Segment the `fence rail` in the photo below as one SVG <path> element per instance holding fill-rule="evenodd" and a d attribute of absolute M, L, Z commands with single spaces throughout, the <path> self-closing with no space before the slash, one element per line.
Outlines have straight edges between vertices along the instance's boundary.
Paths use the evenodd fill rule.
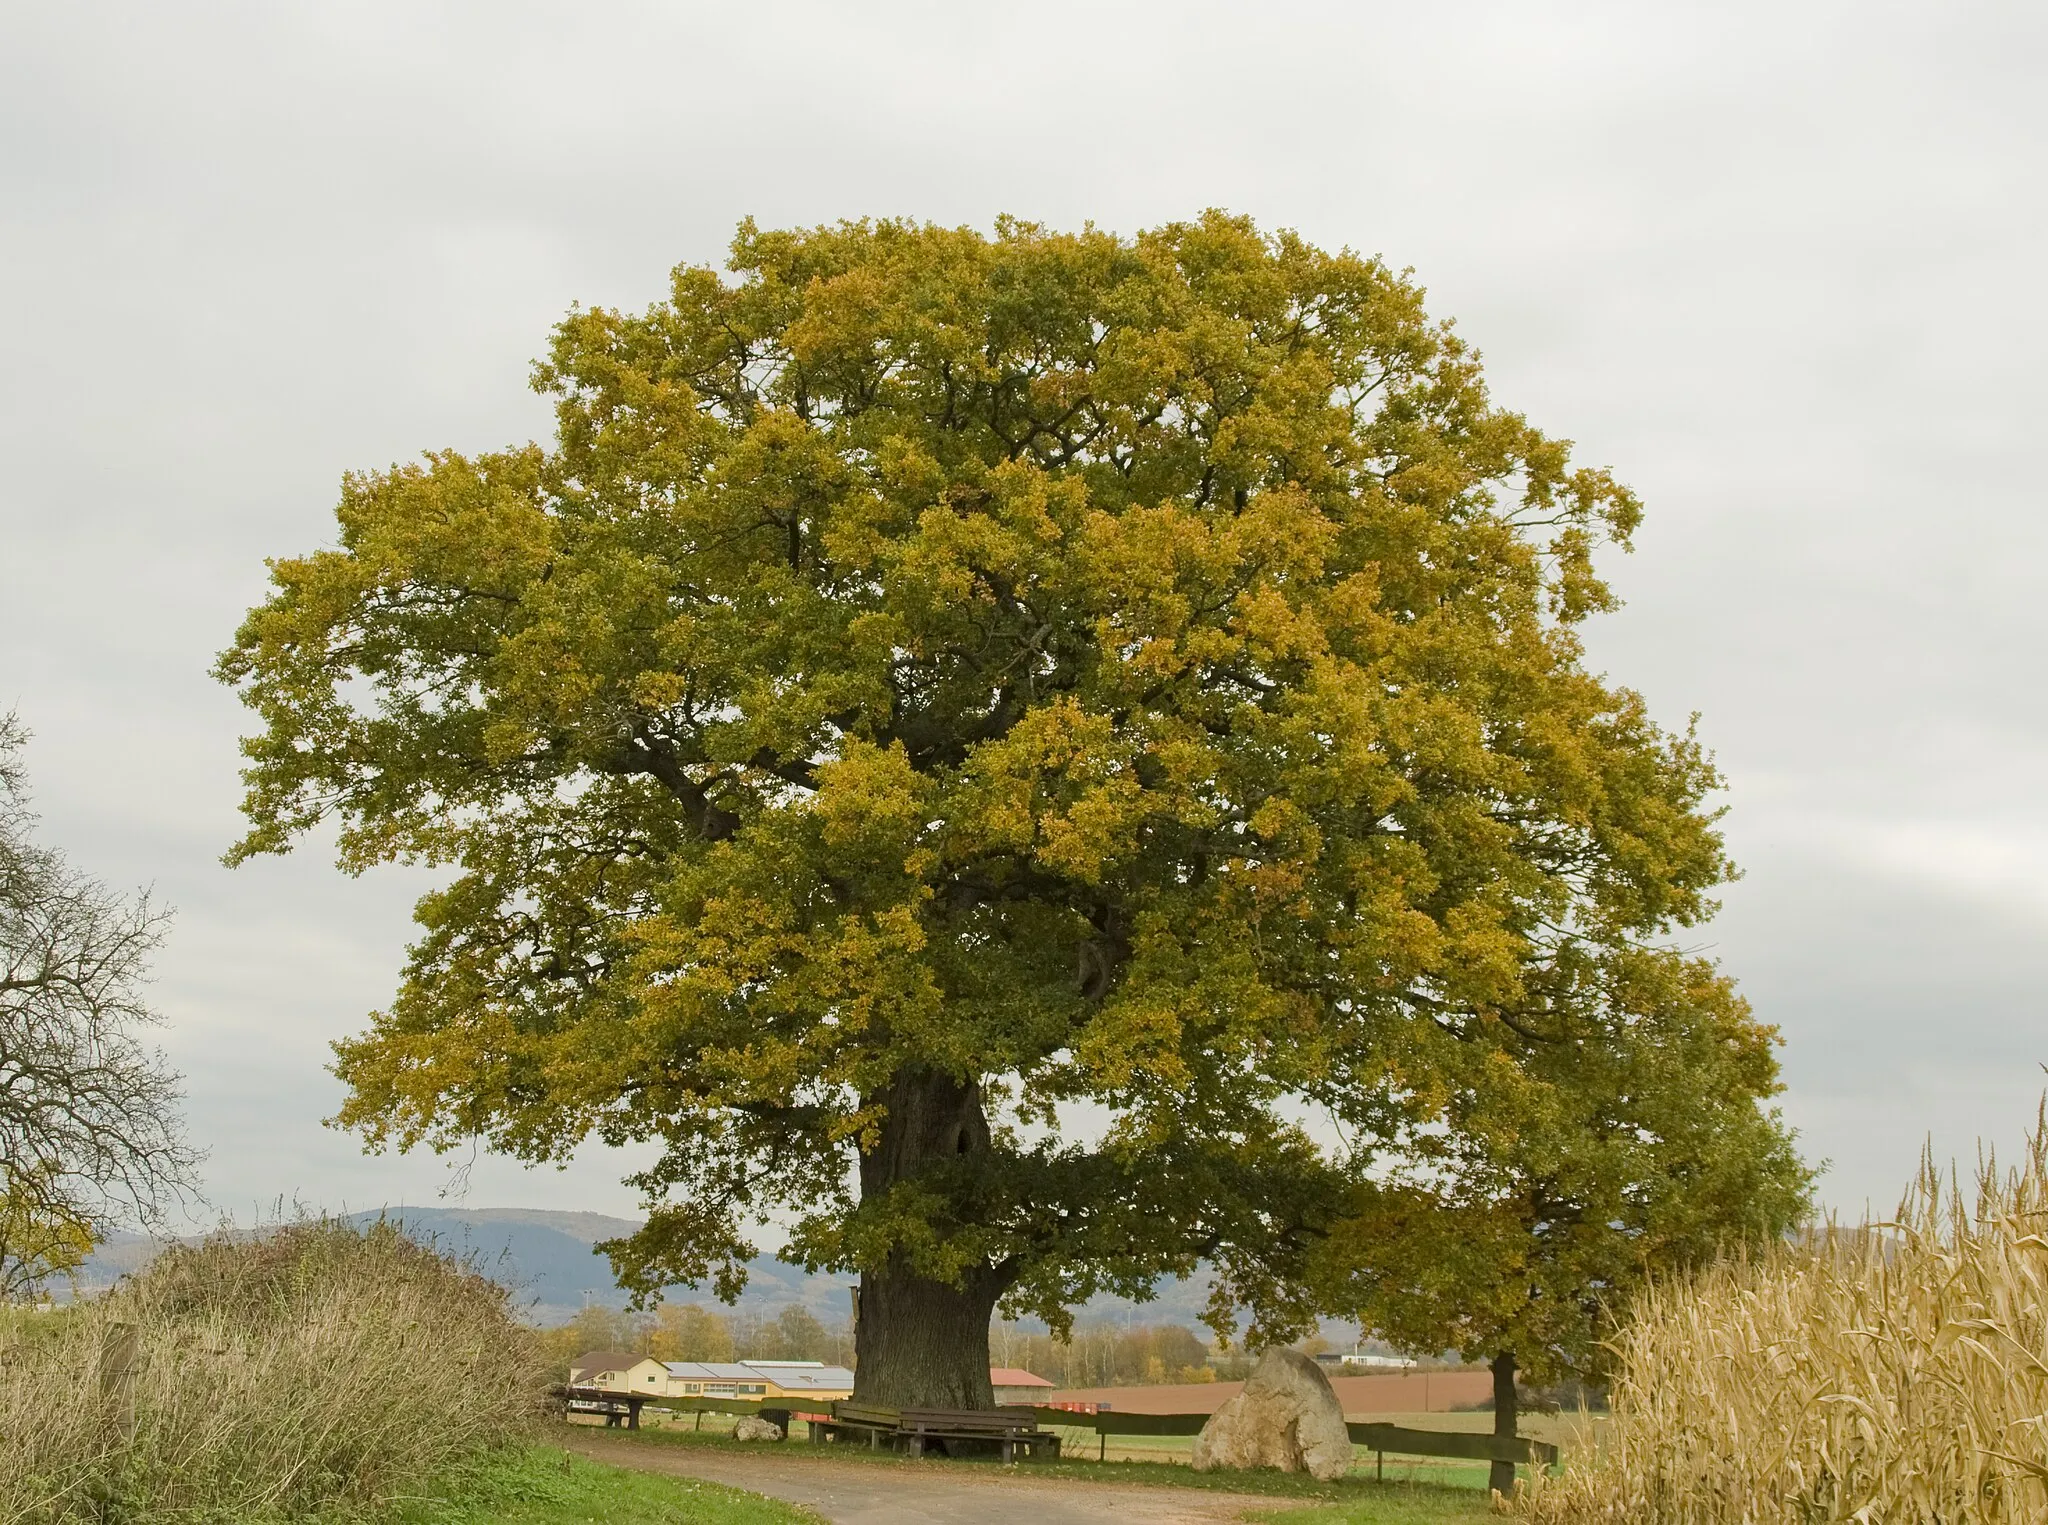
<path fill-rule="evenodd" d="M 1422 1430 L 1378 1422 L 1346 1421 L 1353 1442 L 1383 1454 L 1402 1454 L 1473 1460 L 1503 1460 L 1531 1464 L 1549 1464 L 1557 1461 L 1558 1447 L 1523 1436 L 1499 1437 L 1489 1433 Z M 1034 1409 L 1040 1424 L 1093 1430 L 1100 1436 L 1190 1436 L 1198 1434 L 1211 1416 L 1206 1413 L 1148 1413 L 1102 1409 L 1092 1413 L 1040 1406 Z"/>
<path fill-rule="evenodd" d="M 1346 1421 L 1352 1442 L 1383 1455 L 1416 1455 L 1476 1461 L 1500 1460 L 1532 1465 L 1556 1463 L 1558 1447 L 1525 1436 L 1501 1437 L 1489 1433 L 1425 1430 L 1372 1421 Z M 1093 1412 L 1040 1405 L 1031 1407 L 1038 1425 L 1094 1431 L 1105 1455 L 1107 1436 L 1192 1436 L 1199 1433 L 1212 1415 L 1205 1413 L 1153 1413 L 1099 1409 Z M 745 1398 L 714 1396 L 674 1396 L 640 1400 L 668 1410 L 686 1413 L 760 1414 L 764 1407 L 802 1417 L 829 1415 L 833 1404 L 790 1398 Z M 599 1389 L 570 1389 L 574 1397 L 598 1397 Z M 626 1395 L 606 1393 L 602 1396 L 624 1399 Z"/>
<path fill-rule="evenodd" d="M 1410 1454 L 1473 1460 L 1496 1460 L 1545 1465 L 1557 1462 L 1557 1446 L 1522 1436 L 1504 1437 L 1482 1432 L 1457 1432 L 1414 1429 L 1385 1423 L 1367 1422 L 1346 1422 L 1353 1441 L 1381 1453 Z"/>

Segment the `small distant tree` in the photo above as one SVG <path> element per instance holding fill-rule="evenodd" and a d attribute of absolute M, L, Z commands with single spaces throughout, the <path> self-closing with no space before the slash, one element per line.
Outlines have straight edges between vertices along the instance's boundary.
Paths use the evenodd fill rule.
<path fill-rule="evenodd" d="M 830 1335 L 821 1321 L 807 1309 L 799 1305 L 792 1305 L 779 1312 L 774 1324 L 779 1359 L 824 1360 L 829 1352 Z"/>
<path fill-rule="evenodd" d="M 647 1331 L 634 1315 L 590 1304 L 580 1310 L 570 1322 L 542 1332 L 541 1344 L 548 1362 L 565 1375 L 570 1364 L 579 1356 L 593 1351 L 640 1348 L 645 1342 Z"/>
<path fill-rule="evenodd" d="M 1206 1346 L 1191 1330 L 1179 1325 L 1153 1326 L 1149 1331 L 1153 1341 L 1155 1352 L 1168 1370 L 1177 1372 L 1184 1369 L 1201 1367 L 1207 1362 L 1208 1352 Z"/>
<path fill-rule="evenodd" d="M 680 1281 L 737 1293 L 755 1223 L 784 1213 L 791 1260 L 859 1273 L 857 1395 L 881 1403 L 987 1406 L 991 1311 L 1034 1312 L 1061 1328 L 1075 1303 L 1213 1265 L 1219 1330 L 1248 1308 L 1254 1341 L 1293 1337 L 1311 1320 L 1305 1267 L 1349 1170 L 1301 1121 L 1328 1118 L 1366 1150 L 1440 1114 L 1448 1078 L 1491 1065 L 1497 1090 L 1528 1054 L 1515 1036 L 1595 998 L 1580 971 L 1700 912 L 1727 865 L 1701 800 L 1714 775 L 1696 746 L 1584 669 L 1576 626 L 1610 601 L 1592 558 L 1639 519 L 1633 495 L 1488 395 L 1475 352 L 1385 265 L 1216 213 L 1124 238 L 1003 221 L 994 234 L 891 222 L 738 234 L 728 273 L 686 265 L 650 311 L 569 316 L 535 378 L 557 408 L 553 442 L 348 477 L 335 548 L 273 563 L 274 589 L 219 664 L 256 712 L 239 858 L 279 850 L 332 816 L 347 869 L 400 859 L 445 865 L 393 1004 L 338 1050 L 346 1122 L 376 1144 L 490 1145 L 530 1160 L 565 1158 L 585 1137 L 658 1143 L 644 1228 L 608 1250 L 640 1295 Z M 1077 1104 L 1107 1125 L 1070 1132 Z"/>
<path fill-rule="evenodd" d="M 1606 1374 L 1611 1321 L 1647 1278 L 1702 1266 L 1717 1255 L 1779 1237 L 1808 1211 L 1812 1177 L 1776 1113 L 1760 1104 L 1778 1089 L 1773 1031 L 1756 1023 L 1728 980 L 1704 961 L 1648 947 L 1609 963 L 1591 999 L 1521 1023 L 1523 1048 L 1510 1085 L 1479 1068 L 1447 1085 L 1439 1129 L 1408 1142 L 1399 1164 L 1348 1193 L 1349 1207 L 1318 1251 L 1327 1307 L 1413 1352 L 1455 1351 L 1492 1369 L 1496 1434 L 1511 1438 L 1518 1424 L 1518 1381 L 1598 1383 Z M 1489 1485 L 1505 1494 L 1513 1488 L 1513 1464 L 1495 1461 Z"/>
<path fill-rule="evenodd" d="M 656 1324 L 650 1343 L 650 1353 L 663 1360 L 710 1362 L 731 1362 L 736 1355 L 733 1333 L 728 1319 L 695 1303 L 677 1305 L 665 1303 L 656 1310 Z"/>
<path fill-rule="evenodd" d="M 162 939 L 168 917 L 144 896 L 128 900 L 69 867 L 58 853 L 35 842 L 19 752 L 27 736 L 14 714 L 0 716 L 0 1298 L 34 1297 L 51 1278 L 72 1274 L 111 1228 L 123 1221 L 154 1225 L 167 1203 L 192 1189 L 199 1156 L 184 1141 L 178 1080 L 159 1052 L 144 1045 L 141 1034 L 159 1021 L 142 996 L 148 961 Z"/>
<path fill-rule="evenodd" d="M 0 1302 L 34 1300 L 53 1277 L 72 1277 L 99 1243 L 92 1220 L 69 1202 L 57 1206 L 46 1183 L 24 1186 L 10 1170 L 0 1197 Z"/>

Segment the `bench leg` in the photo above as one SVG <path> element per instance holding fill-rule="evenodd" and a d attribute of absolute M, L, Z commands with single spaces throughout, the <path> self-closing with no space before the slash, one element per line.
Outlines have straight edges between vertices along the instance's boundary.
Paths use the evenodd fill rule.
<path fill-rule="evenodd" d="M 1014 1441 L 1006 1436 L 1002 1442 L 1002 1459 L 1004 1463 L 1011 1463 L 1014 1459 Z"/>

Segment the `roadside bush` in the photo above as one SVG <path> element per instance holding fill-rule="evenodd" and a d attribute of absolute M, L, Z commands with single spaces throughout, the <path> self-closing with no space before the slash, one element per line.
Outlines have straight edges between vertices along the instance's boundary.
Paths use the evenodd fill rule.
<path fill-rule="evenodd" d="M 392 1227 L 317 1220 L 259 1237 L 218 1235 L 196 1246 L 170 1248 L 144 1271 L 101 1297 L 55 1312 L 18 1315 L 0 1330 L 0 1525 L 64 1525 L 88 1521 L 245 1521 L 375 1505 L 518 1433 L 540 1411 L 544 1381 L 529 1335 L 509 1316 L 505 1291 L 464 1264 L 413 1243 Z"/>
<path fill-rule="evenodd" d="M 1569 1456 L 1564 1478 L 1538 1486 L 1526 1513 L 1544 1525 L 1801 1525 L 1853 1521 L 1865 1525 L 2038 1525 L 2048 1514 L 2048 1147 L 2038 1126 L 2016 1171 L 1985 1166 L 1970 1196 L 1927 1166 L 1893 1222 L 1825 1232 L 1809 1242 L 1648 1291 L 1618 1335 L 1613 1415 L 1593 1453 Z"/>

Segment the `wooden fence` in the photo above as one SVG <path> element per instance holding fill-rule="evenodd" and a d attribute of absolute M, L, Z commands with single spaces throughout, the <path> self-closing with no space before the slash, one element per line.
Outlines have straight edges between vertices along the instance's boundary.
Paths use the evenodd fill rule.
<path fill-rule="evenodd" d="M 1423 1430 L 1369 1421 L 1346 1421 L 1353 1442 L 1374 1450 L 1382 1461 L 1386 1453 L 1477 1460 L 1499 1459 L 1529 1464 L 1552 1464 L 1558 1459 L 1556 1446 L 1522 1436 L 1498 1437 L 1488 1433 Z M 1111 1435 L 1158 1436 L 1192 1436 L 1198 1434 L 1212 1416 L 1204 1413 L 1160 1414 L 1106 1410 L 1083 1412 L 1063 1408 L 1039 1407 L 1034 1410 L 1041 1424 L 1096 1430 L 1099 1438 L 1099 1455 L 1106 1455 L 1106 1438 Z"/>
<path fill-rule="evenodd" d="M 1502 1460 L 1531 1465 L 1556 1463 L 1558 1447 L 1525 1436 L 1498 1437 L 1490 1433 L 1424 1430 L 1378 1422 L 1346 1420 L 1352 1442 L 1376 1452 L 1376 1467 L 1382 1471 L 1386 1454 L 1483 1461 Z M 1112 1435 L 1147 1436 L 1196 1436 L 1212 1416 L 1207 1413 L 1158 1414 L 1098 1408 L 1092 1411 L 1034 1405 L 1038 1424 L 1094 1431 L 1098 1436 L 1098 1459 L 1106 1455 L 1107 1438 Z M 768 1399 L 698 1396 L 650 1398 L 643 1401 L 671 1411 L 699 1414 L 712 1413 L 759 1416 L 764 1409 L 798 1418 L 829 1417 L 831 1404 L 806 1403 L 794 1398 Z M 569 1390 L 579 1397 L 594 1390 Z"/>

